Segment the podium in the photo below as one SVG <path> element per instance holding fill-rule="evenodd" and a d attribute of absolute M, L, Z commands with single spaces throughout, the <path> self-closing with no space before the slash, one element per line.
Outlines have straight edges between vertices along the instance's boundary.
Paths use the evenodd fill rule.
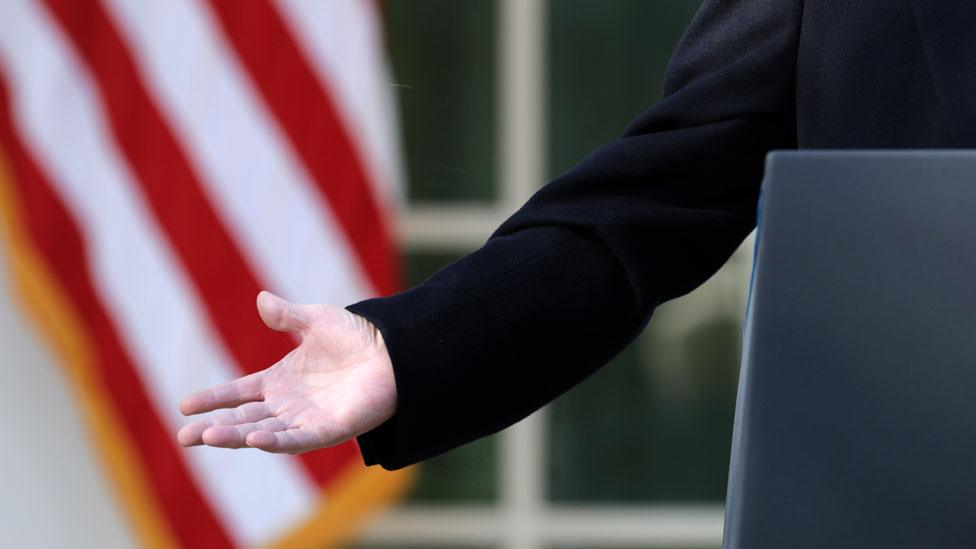
<path fill-rule="evenodd" d="M 727 502 L 724 548 L 730 549 L 963 549 L 976 548 L 976 151 L 822 151 L 771 153 L 767 159 L 737 401 Z"/>

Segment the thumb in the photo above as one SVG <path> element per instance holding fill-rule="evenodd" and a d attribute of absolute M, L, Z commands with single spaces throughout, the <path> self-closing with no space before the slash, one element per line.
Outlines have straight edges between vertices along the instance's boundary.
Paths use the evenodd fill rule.
<path fill-rule="evenodd" d="M 270 329 L 287 332 L 303 332 L 311 322 L 312 316 L 308 306 L 296 304 L 286 300 L 268 291 L 261 291 L 257 297 L 257 309 L 262 320 Z"/>

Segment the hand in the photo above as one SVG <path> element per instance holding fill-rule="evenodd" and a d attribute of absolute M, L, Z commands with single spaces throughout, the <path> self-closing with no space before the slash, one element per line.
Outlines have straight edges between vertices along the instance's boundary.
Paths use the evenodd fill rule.
<path fill-rule="evenodd" d="M 257 299 L 258 312 L 268 328 L 299 334 L 301 343 L 280 361 L 265 370 L 188 395 L 180 404 L 180 410 L 186 416 L 223 408 L 231 408 L 185 426 L 177 433 L 178 442 L 184 446 L 205 445 L 227 448 L 251 447 L 267 451 L 294 454 L 338 444 L 378 426 L 392 416 L 396 407 L 396 392 L 392 364 L 380 331 L 364 318 L 337 307 L 326 305 L 298 305 L 267 292 L 261 292 Z"/>

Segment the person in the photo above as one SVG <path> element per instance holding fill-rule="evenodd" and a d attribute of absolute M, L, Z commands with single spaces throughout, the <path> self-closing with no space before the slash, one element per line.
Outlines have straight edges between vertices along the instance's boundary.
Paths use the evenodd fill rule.
<path fill-rule="evenodd" d="M 596 150 L 573 169 L 546 185 L 492 235 L 483 247 L 403 293 L 342 307 L 294 304 L 264 292 L 258 298 L 259 313 L 269 328 L 299 333 L 302 342 L 293 352 L 265 371 L 189 395 L 180 404 L 185 415 L 230 408 L 181 429 L 179 443 L 297 453 L 333 445 L 357 436 L 365 462 L 396 470 L 511 425 L 570 388 L 611 359 L 639 333 L 658 304 L 691 291 L 714 273 L 754 226 L 765 154 L 775 148 L 948 148 L 976 146 L 976 3 L 960 0 L 706 0 L 682 38 L 668 67 L 663 100 L 639 116 L 618 139 Z"/>

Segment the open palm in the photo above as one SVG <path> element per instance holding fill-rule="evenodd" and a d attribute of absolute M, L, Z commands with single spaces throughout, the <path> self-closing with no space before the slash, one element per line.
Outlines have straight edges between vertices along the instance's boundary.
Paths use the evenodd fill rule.
<path fill-rule="evenodd" d="M 269 328 L 298 334 L 302 340 L 299 345 L 280 361 L 267 369 L 226 383 L 192 393 L 182 400 L 179 410 L 187 416 L 224 408 L 231 408 L 185 426 L 178 432 L 178 441 L 183 446 L 206 445 L 227 448 L 252 447 L 271 452 L 296 453 L 334 445 L 374 428 L 393 415 L 396 405 L 396 393 L 392 365 L 380 332 L 365 319 L 344 309 L 327 305 L 301 305 L 292 303 L 267 292 L 262 292 L 257 299 L 258 313 Z"/>

